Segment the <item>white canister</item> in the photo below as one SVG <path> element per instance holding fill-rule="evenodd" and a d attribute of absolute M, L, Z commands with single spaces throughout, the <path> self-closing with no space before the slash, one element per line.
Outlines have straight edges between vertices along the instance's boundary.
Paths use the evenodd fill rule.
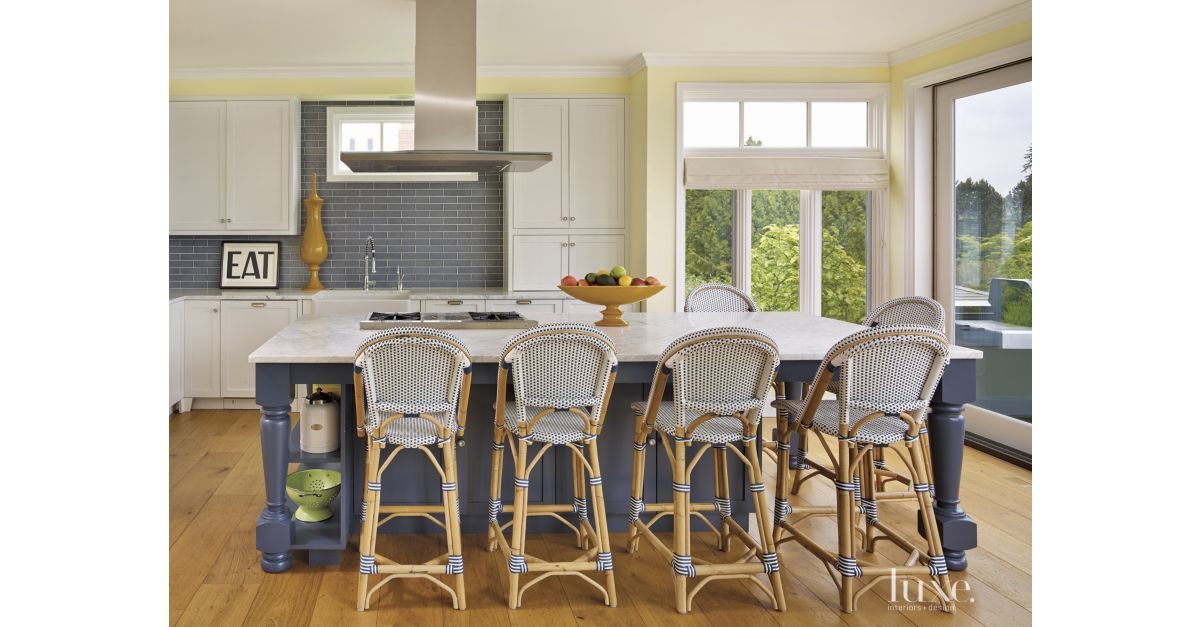
<path fill-rule="evenodd" d="M 339 449 L 339 419 L 338 404 L 334 396 L 317 388 L 315 392 L 306 397 L 306 401 L 301 408 L 300 450 L 310 453 L 328 453 Z"/>

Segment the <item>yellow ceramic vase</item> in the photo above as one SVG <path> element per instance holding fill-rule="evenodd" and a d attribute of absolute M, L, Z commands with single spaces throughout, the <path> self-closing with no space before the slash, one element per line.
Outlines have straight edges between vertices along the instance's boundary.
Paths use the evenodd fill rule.
<path fill-rule="evenodd" d="M 308 283 L 303 289 L 309 292 L 321 291 L 325 288 L 318 278 L 319 267 L 327 259 L 329 251 L 321 219 L 321 210 L 323 206 L 323 199 L 316 193 L 316 174 L 313 172 L 311 194 L 304 199 L 307 215 L 305 228 L 300 245 L 300 255 L 303 261 L 309 266 L 310 274 L 310 279 Z"/>

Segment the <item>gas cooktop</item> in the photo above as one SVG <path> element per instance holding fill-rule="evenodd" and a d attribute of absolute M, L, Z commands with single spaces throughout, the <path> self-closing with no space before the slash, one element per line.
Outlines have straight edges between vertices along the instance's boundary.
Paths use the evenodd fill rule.
<path fill-rule="evenodd" d="M 447 329 L 523 329 L 536 326 L 537 321 L 525 319 L 519 312 L 447 312 L 443 313 L 431 312 L 373 312 L 360 322 L 360 330 L 375 330 L 406 326 Z"/>

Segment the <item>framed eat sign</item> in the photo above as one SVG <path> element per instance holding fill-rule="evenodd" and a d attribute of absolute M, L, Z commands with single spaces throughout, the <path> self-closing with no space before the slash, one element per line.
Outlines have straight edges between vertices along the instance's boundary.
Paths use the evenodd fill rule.
<path fill-rule="evenodd" d="M 279 268 L 280 242 L 223 241 L 222 246 L 220 269 L 221 275 L 220 288 L 277 288 L 279 281 Z"/>

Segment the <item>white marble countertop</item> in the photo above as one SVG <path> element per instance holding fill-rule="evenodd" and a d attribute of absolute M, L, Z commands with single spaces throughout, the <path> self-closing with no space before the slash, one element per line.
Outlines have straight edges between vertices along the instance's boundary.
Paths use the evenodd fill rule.
<path fill-rule="evenodd" d="M 782 360 L 791 361 L 821 360 L 829 349 L 842 338 L 864 326 L 793 312 L 710 313 L 639 312 L 623 314 L 631 326 L 601 328 L 615 343 L 619 360 L 630 362 L 655 361 L 673 339 L 693 330 L 724 325 L 743 325 L 763 331 L 772 337 L 779 346 Z M 358 329 L 361 316 L 353 314 L 304 316 L 279 332 L 249 356 L 250 363 L 351 363 L 357 346 L 372 332 Z M 471 329 L 453 331 L 465 344 L 476 363 L 496 363 L 507 339 L 518 332 L 511 329 Z M 563 322 L 594 323 L 598 318 L 596 313 L 580 314 L 537 314 L 539 323 Z M 981 359 L 983 354 L 977 350 L 956 346 L 951 351 L 951 359 Z"/>
<path fill-rule="evenodd" d="M 408 298 L 415 300 L 431 300 L 452 299 L 473 300 L 477 299 L 489 300 L 544 299 L 559 300 L 574 299 L 560 290 L 546 291 L 513 291 L 503 288 L 444 288 L 412 288 Z M 285 288 L 283 289 L 179 289 L 169 290 L 169 301 L 182 300 L 240 299 L 247 300 L 283 300 L 312 298 L 320 292 L 306 292 L 298 288 Z M 378 288 L 370 291 L 383 295 L 395 294 L 395 290 L 384 288 Z M 351 289 L 343 290 L 329 290 L 339 292 L 360 291 Z"/>

